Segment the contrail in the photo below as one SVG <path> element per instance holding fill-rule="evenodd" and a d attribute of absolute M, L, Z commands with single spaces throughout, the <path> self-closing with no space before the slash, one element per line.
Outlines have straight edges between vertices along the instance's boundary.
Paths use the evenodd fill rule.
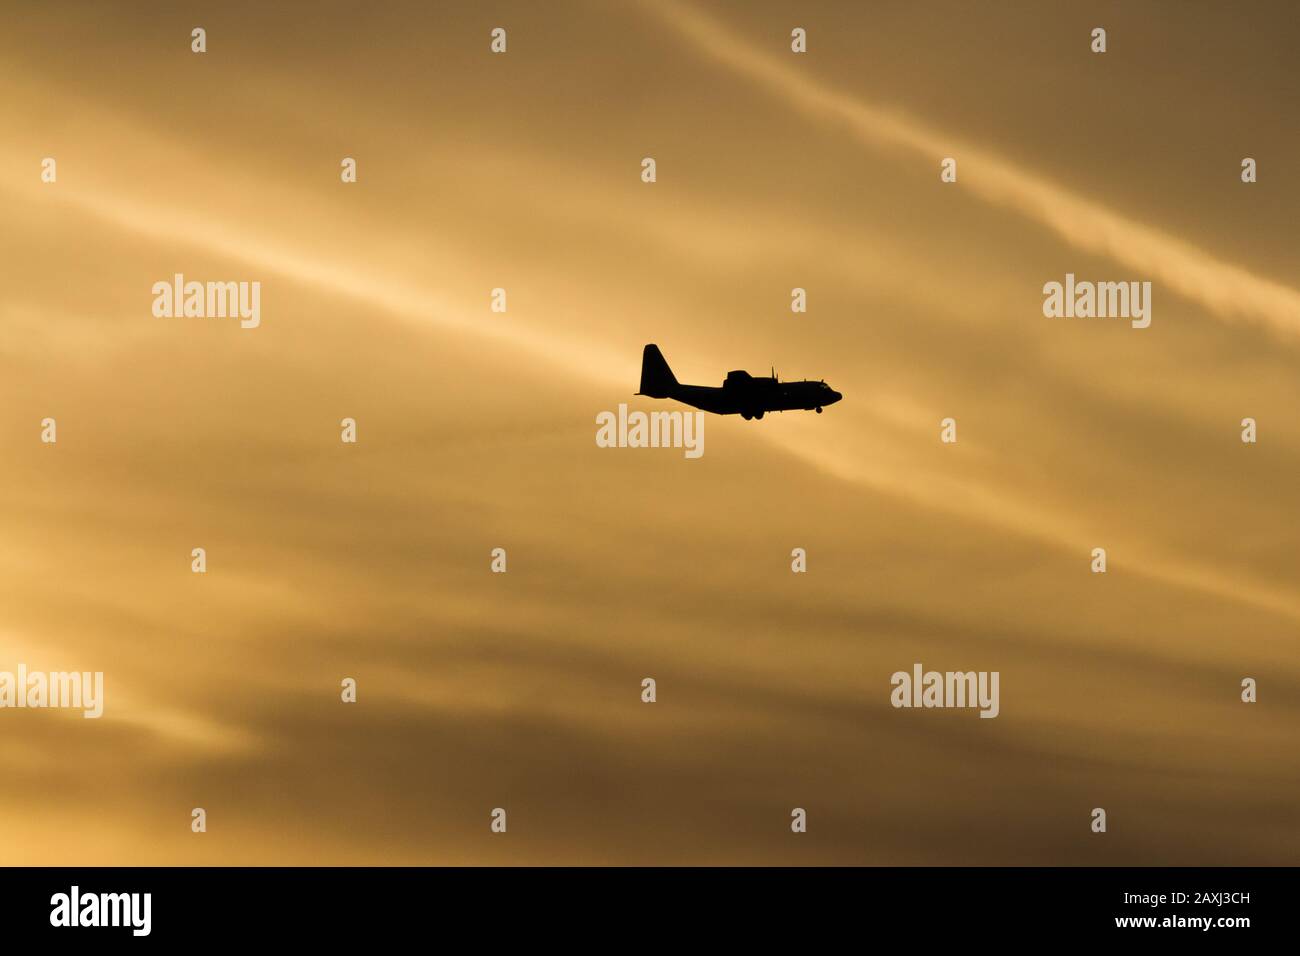
<path fill-rule="evenodd" d="M 644 0 L 642 7 L 669 25 L 701 54 L 761 84 L 807 117 L 837 124 L 865 145 L 907 149 L 936 162 L 944 156 L 959 157 L 963 172 L 962 183 L 987 202 L 1016 211 L 1052 231 L 1074 247 L 1091 254 L 1104 255 L 1139 271 L 1224 320 L 1247 319 L 1291 338 L 1300 335 L 1300 291 L 1218 259 L 1191 244 L 1105 208 L 1004 159 L 976 147 L 954 145 L 953 138 L 900 115 L 884 111 L 811 77 L 793 64 L 737 39 L 734 32 L 711 16 L 675 0 Z"/>

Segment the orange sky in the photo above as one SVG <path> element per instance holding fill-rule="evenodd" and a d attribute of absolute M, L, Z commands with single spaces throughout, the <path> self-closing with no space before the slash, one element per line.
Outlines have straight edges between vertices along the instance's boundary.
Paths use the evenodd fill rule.
<path fill-rule="evenodd" d="M 0 12 L 0 263 L 0 669 L 104 670 L 106 715 L 0 710 L 0 864 L 474 863 L 1292 864 L 1300 847 L 1297 628 L 1300 310 L 1295 51 L 1300 15 L 1289 4 L 645 3 L 344 4 L 29 4 Z M 707 419 L 705 455 L 596 448 L 597 412 L 672 405 L 635 397 L 642 345 L 654 341 L 683 381 L 718 385 L 729 368 L 828 380 L 846 399 L 826 412 Z M 1000 671 L 1001 715 L 891 709 L 889 676 L 919 661 L 935 669 Z M 1042 286 L 1065 276 L 1153 282 L 1152 325 L 1043 318 Z M 151 286 L 179 272 L 198 280 L 261 281 L 262 323 L 153 317 Z M 509 833 L 489 833 L 491 808 L 508 809 Z M 1244 676 L 1259 680 L 1259 704 L 1238 701 Z M 792 27 L 808 29 L 808 54 L 788 51 Z M 958 159 L 958 183 L 939 182 L 941 157 Z M 1108 549 L 1108 574 L 1088 572 L 1093 547 Z M 487 50 L 492 27 L 508 29 L 507 54 Z M 808 809 L 808 833 L 790 833 L 790 808 Z M 1092 27 L 1108 28 L 1108 53 L 1089 52 Z M 1258 159 L 1259 183 L 1240 183 L 1243 156 Z M 491 548 L 508 550 L 509 572 L 489 573 Z M 338 441 L 342 417 L 358 421 L 357 445 Z M 358 183 L 339 182 L 343 156 L 358 159 Z M 808 313 L 790 313 L 791 288 L 808 289 Z M 808 573 L 790 573 L 791 548 L 808 549 Z M 190 833 L 190 808 L 207 809 L 208 833 Z M 344 676 L 360 684 L 355 706 L 338 701 Z M 58 444 L 39 442 L 42 418 L 58 420 Z M 1259 421 L 1258 444 L 1238 440 L 1245 416 Z M 193 547 L 207 548 L 209 572 L 189 572 Z M 190 53 L 192 27 L 206 27 L 208 53 Z M 939 420 L 952 416 L 959 442 L 940 444 Z M 488 310 L 494 287 L 508 289 L 508 313 Z M 1105 836 L 1088 831 L 1097 806 L 1110 815 Z M 645 676 L 658 680 L 658 702 L 640 703 Z M 644 156 L 657 159 L 658 182 L 640 182 Z M 57 183 L 39 181 L 45 156 L 57 159 Z"/>

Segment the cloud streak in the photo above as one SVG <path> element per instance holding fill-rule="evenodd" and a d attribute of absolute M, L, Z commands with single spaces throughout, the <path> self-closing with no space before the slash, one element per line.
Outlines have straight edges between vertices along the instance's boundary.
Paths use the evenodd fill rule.
<path fill-rule="evenodd" d="M 1223 261 L 1185 241 L 1121 215 L 986 150 L 955 143 L 954 138 L 908 118 L 876 107 L 819 81 L 801 69 L 751 46 L 715 18 L 677 0 L 654 0 L 641 6 L 675 30 L 697 53 L 759 84 L 809 119 L 838 124 L 863 145 L 901 149 L 916 153 L 937 164 L 942 156 L 959 156 L 963 173 L 961 183 L 984 201 L 1012 210 L 1055 233 L 1073 247 L 1090 254 L 1106 256 L 1137 270 L 1224 320 L 1248 320 L 1292 341 L 1300 336 L 1300 291 Z"/>
<path fill-rule="evenodd" d="M 629 359 L 593 341 L 569 341 L 549 326 L 531 326 L 496 315 L 491 323 L 469 321 L 464 309 L 425 288 L 397 277 L 381 276 L 357 265 L 301 250 L 268 237 L 251 235 L 194 212 L 183 214 L 112 194 L 111 190 L 63 188 L 57 198 L 131 233 L 166 242 L 180 241 L 347 298 L 424 327 L 482 336 L 543 360 L 570 375 L 606 388 L 627 385 L 620 369 Z M 838 432 L 829 439 L 798 427 L 778 432 L 768 429 L 757 434 L 763 441 L 837 479 L 932 511 L 999 527 L 1060 550 L 1084 549 L 1088 538 L 1081 524 L 1047 509 L 1035 507 L 977 481 L 952 479 L 924 468 L 919 462 L 903 469 L 876 464 L 871 451 Z M 1211 595 L 1300 621 L 1300 603 L 1293 594 L 1265 586 L 1219 567 L 1205 567 L 1140 545 L 1121 545 L 1138 574 L 1197 593 Z"/>

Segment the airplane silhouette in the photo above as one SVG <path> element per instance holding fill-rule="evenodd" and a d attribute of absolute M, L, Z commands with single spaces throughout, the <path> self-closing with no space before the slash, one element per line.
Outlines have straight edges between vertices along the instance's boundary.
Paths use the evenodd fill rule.
<path fill-rule="evenodd" d="M 721 387 L 679 384 L 656 344 L 647 344 L 644 348 L 639 395 L 657 398 L 670 398 L 700 409 L 717 414 L 740 414 L 744 420 L 761 419 L 768 411 L 813 410 L 820 414 L 824 406 L 840 401 L 843 396 L 822 381 L 779 382 L 774 369 L 771 377 L 754 377 L 744 370 L 730 371 Z"/>

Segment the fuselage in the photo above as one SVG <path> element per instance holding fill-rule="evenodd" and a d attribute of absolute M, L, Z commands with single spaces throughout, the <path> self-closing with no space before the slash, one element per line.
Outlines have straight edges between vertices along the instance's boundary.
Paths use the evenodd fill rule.
<path fill-rule="evenodd" d="M 823 382 L 809 381 L 781 382 L 774 378 L 757 378 L 743 374 L 732 373 L 721 387 L 677 384 L 667 396 L 697 408 L 717 414 L 740 414 L 754 417 L 761 413 L 792 410 L 815 410 L 838 402 L 842 396 Z"/>
<path fill-rule="evenodd" d="M 730 371 L 720 387 L 681 384 L 676 379 L 657 345 L 652 343 L 645 346 L 643 351 L 640 389 L 637 394 L 655 398 L 670 398 L 705 411 L 723 415 L 738 414 L 746 419 L 761 418 L 766 412 L 796 410 L 814 410 L 820 414 L 824 406 L 840 401 L 843 396 L 823 381 L 780 382 L 774 371 L 771 377 L 755 377 L 742 370 Z"/>

